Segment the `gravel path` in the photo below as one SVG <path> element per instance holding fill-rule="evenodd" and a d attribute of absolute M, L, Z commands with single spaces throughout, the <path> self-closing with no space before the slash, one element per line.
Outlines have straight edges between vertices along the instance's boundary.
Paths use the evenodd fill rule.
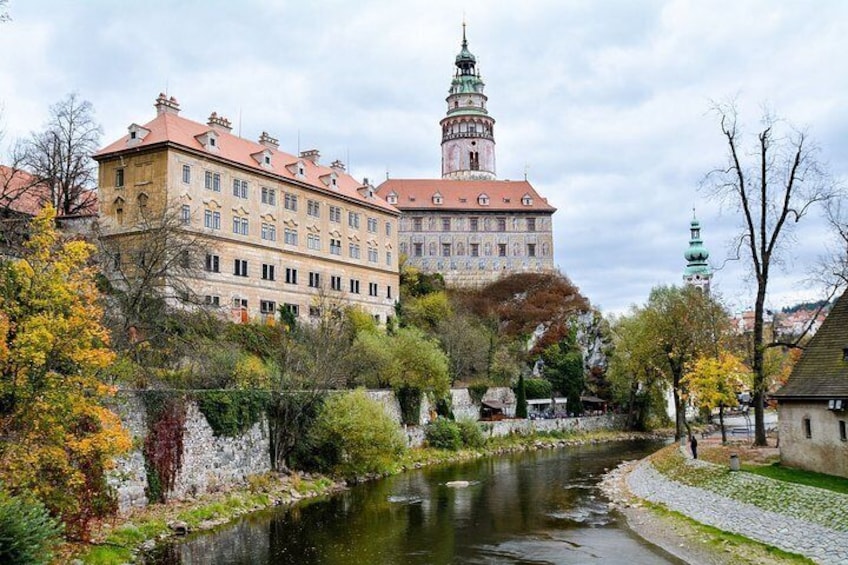
<path fill-rule="evenodd" d="M 728 493 L 742 493 L 750 496 L 756 493 L 779 493 L 782 504 L 779 512 L 765 509 L 712 491 L 682 484 L 663 477 L 648 461 L 643 461 L 627 476 L 627 485 L 634 495 L 682 513 L 699 522 L 754 539 L 790 552 L 804 555 L 820 564 L 848 564 L 848 496 L 812 487 L 793 485 L 748 473 L 729 473 L 726 481 L 717 488 Z M 702 466 L 710 463 L 689 460 L 687 464 Z"/>

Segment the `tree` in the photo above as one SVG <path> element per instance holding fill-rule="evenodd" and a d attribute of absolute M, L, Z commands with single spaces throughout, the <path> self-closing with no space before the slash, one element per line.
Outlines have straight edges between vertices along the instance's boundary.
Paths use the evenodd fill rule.
<path fill-rule="evenodd" d="M 685 391 L 684 398 L 693 400 L 695 404 L 710 412 L 715 409 L 719 409 L 719 419 L 723 444 L 727 441 L 724 423 L 724 408 L 728 406 L 735 406 L 737 402 L 737 394 L 743 390 L 749 388 L 751 383 L 750 372 L 738 357 L 728 352 L 723 352 L 716 356 L 702 356 L 689 365 L 681 383 Z"/>
<path fill-rule="evenodd" d="M 772 267 L 779 259 L 781 249 L 789 242 L 792 229 L 810 210 L 813 205 L 830 201 L 836 194 L 835 188 L 816 158 L 817 151 L 805 132 L 794 130 L 768 114 L 764 115 L 753 149 L 747 152 L 745 148 L 747 141 L 740 127 L 736 108 L 731 103 L 715 107 L 727 146 L 727 163 L 708 174 L 704 182 L 715 197 L 737 208 L 740 214 L 741 224 L 739 235 L 735 238 L 736 258 L 744 256 L 750 263 L 751 272 L 756 283 L 752 353 L 752 369 L 754 374 L 755 432 L 755 445 L 765 446 L 764 401 L 766 379 L 763 362 L 764 351 L 768 345 L 764 337 L 765 304 Z M 751 156 L 751 163 L 745 162 L 746 153 Z"/>
<path fill-rule="evenodd" d="M 60 242 L 54 227 L 55 210 L 49 204 L 33 221 L 25 258 L 0 264 L 0 443 L 0 479 L 12 493 L 31 491 L 56 515 L 64 521 L 71 536 L 85 538 L 90 520 L 114 511 L 115 503 L 106 485 L 104 473 L 114 465 L 113 458 L 129 449 L 130 440 L 117 417 L 101 403 L 114 392 L 101 381 L 100 375 L 113 360 L 106 331 L 99 322 L 101 314 L 92 268 L 85 266 L 93 246 L 82 241 Z"/>
<path fill-rule="evenodd" d="M 90 210 L 96 201 L 96 167 L 90 156 L 98 150 L 102 131 L 94 116 L 94 108 L 90 102 L 82 99 L 74 92 L 50 107 L 50 117 L 43 131 L 33 133 L 27 145 L 25 162 L 28 168 L 40 183 L 45 186 L 49 195 L 49 203 L 58 211 L 58 215 L 70 215 Z"/>
<path fill-rule="evenodd" d="M 614 372 L 619 380 L 626 380 L 628 372 L 633 380 L 631 398 L 635 400 L 641 383 L 648 383 L 652 386 L 663 384 L 671 389 L 675 408 L 675 421 L 676 439 L 683 437 L 686 425 L 683 398 L 685 390 L 681 381 L 687 364 L 692 362 L 703 353 L 716 354 L 728 324 L 729 317 L 721 305 L 698 289 L 691 287 L 678 288 L 661 286 L 653 289 L 645 306 L 634 310 L 629 320 L 620 323 L 619 332 L 624 331 L 624 335 L 619 337 L 613 358 Z"/>
<path fill-rule="evenodd" d="M 167 324 L 169 307 L 173 305 L 202 305 L 200 300 L 191 287 L 191 282 L 198 279 L 203 272 L 208 245 L 201 234 L 187 230 L 179 206 L 171 206 L 159 211 L 151 211 L 141 214 L 135 224 L 126 232 L 119 234 L 98 233 L 99 260 L 110 287 L 111 307 L 107 313 L 116 348 L 137 352 L 171 331 Z"/>
<path fill-rule="evenodd" d="M 460 381 L 468 383 L 486 377 L 489 366 L 489 349 L 492 336 L 489 331 L 470 316 L 462 313 L 456 313 L 439 321 L 435 329 L 436 334 L 442 347 L 448 358 L 451 384 Z"/>
<path fill-rule="evenodd" d="M 585 384 L 582 354 L 576 343 L 575 331 L 571 330 L 562 341 L 549 346 L 542 352 L 543 374 L 552 384 L 554 388 L 567 397 L 567 410 L 575 415 L 583 412 L 581 397 Z"/>

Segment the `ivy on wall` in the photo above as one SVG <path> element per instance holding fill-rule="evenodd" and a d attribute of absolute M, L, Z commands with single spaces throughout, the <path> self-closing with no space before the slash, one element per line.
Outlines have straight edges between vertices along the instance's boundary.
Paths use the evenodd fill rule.
<path fill-rule="evenodd" d="M 401 387 L 396 390 L 397 397 L 400 407 L 402 423 L 409 425 L 417 425 L 420 420 L 420 412 L 422 392 L 420 389 L 413 387 Z"/>
<path fill-rule="evenodd" d="M 268 406 L 270 399 L 270 395 L 267 391 L 255 390 L 239 390 L 221 390 L 199 391 L 194 394 L 199 409 L 206 419 L 212 429 L 215 436 L 235 437 L 247 431 L 260 421 Z"/>
<path fill-rule="evenodd" d="M 150 390 L 140 392 L 145 409 L 148 432 L 144 442 L 143 451 L 148 486 L 145 493 L 149 500 L 155 502 L 166 502 L 167 493 L 173 489 L 176 476 L 182 466 L 186 413 L 186 399 L 184 394 L 171 391 Z"/>

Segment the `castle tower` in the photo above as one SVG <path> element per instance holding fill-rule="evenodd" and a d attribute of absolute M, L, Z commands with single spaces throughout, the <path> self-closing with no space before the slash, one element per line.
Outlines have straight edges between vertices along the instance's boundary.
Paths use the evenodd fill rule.
<path fill-rule="evenodd" d="M 442 178 L 458 180 L 495 180 L 495 144 L 493 131 L 495 121 L 488 113 L 486 107 L 487 97 L 483 92 L 485 86 L 476 67 L 476 58 L 468 49 L 464 22 L 462 48 L 455 61 L 456 68 L 447 99 L 447 116 L 440 121 L 442 129 Z"/>
<path fill-rule="evenodd" d="M 691 231 L 689 246 L 683 255 L 687 261 L 687 265 L 684 271 L 683 279 L 685 284 L 699 288 L 704 292 L 709 294 L 712 275 L 712 270 L 707 261 L 709 257 L 709 251 L 704 247 L 700 232 L 700 224 L 694 216 L 689 226 Z"/>

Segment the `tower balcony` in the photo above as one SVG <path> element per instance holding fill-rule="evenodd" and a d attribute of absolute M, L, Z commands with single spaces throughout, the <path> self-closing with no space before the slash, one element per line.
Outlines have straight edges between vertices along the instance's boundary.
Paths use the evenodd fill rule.
<path fill-rule="evenodd" d="M 443 134 L 442 140 L 443 142 L 455 139 L 462 138 L 484 139 L 494 141 L 493 134 L 489 133 L 479 132 L 473 132 L 468 131 L 464 132 L 451 133 Z"/>

